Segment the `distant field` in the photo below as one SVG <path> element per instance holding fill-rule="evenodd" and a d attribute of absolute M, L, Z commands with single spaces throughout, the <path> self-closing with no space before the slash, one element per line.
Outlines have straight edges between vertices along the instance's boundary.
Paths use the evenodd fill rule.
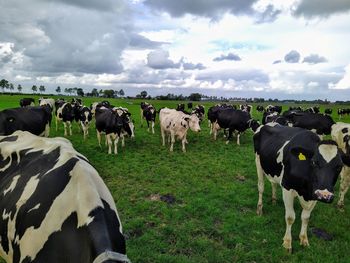
<path fill-rule="evenodd" d="M 350 193 L 346 196 L 345 203 L 346 207 L 345 212 L 339 212 L 336 207 L 337 197 L 332 205 L 318 203 L 311 216 L 308 233 L 310 244 L 310 248 L 303 248 L 299 245 L 300 217 L 300 207 L 296 199 L 296 221 L 293 227 L 293 254 L 287 254 L 282 247 L 282 239 L 285 231 L 284 208 L 280 189 L 278 193 L 279 200 L 276 205 L 271 205 L 271 188 L 269 183 L 265 180 L 264 214 L 261 218 L 256 215 L 257 194 L 257 181 L 252 140 L 253 133 L 249 131 L 241 136 L 241 145 L 237 146 L 234 142 L 226 145 L 221 133 L 216 142 L 209 135 L 208 124 L 206 120 L 201 124 L 202 131 L 199 135 L 189 131 L 187 153 L 182 154 L 180 142 L 175 143 L 173 154 L 169 152 L 169 147 L 162 147 L 158 121 L 155 134 L 148 133 L 146 127 L 140 128 L 140 100 L 108 99 L 113 105 L 127 107 L 136 123 L 135 140 L 126 139 L 126 148 L 118 147 L 119 152 L 117 156 L 107 154 L 107 148 L 99 149 L 93 122 L 89 138 L 85 141 L 79 132 L 77 124 L 73 125 L 73 136 L 69 137 L 75 148 L 89 159 L 104 180 L 114 197 L 123 225 L 124 232 L 127 238 L 127 253 L 132 262 L 198 263 L 249 262 L 347 262 L 350 240 Z M 0 96 L 0 110 L 19 106 L 19 99 L 24 96 Z M 320 228 L 334 236 L 333 241 L 324 241 L 311 233 L 311 228 Z M 174 108 L 178 102 L 170 101 L 149 101 L 157 108 L 165 106 Z M 63 136 L 63 123 L 57 131 L 53 120 L 50 137 Z M 169 204 L 159 200 L 158 195 L 169 195 L 175 198 L 175 202 Z M 85 105 L 102 100 L 94 98 L 82 98 Z M 333 119 L 338 122 L 336 111 L 338 105 L 326 105 L 333 109 Z M 255 110 L 256 104 L 252 115 L 260 121 L 262 115 Z M 206 110 L 213 104 L 205 102 Z M 295 104 L 282 105 L 284 110 L 290 106 Z M 350 122 L 348 117 L 343 121 Z M 322 113 L 325 106 L 321 106 Z M 336 194 L 338 195 L 338 181 Z"/>

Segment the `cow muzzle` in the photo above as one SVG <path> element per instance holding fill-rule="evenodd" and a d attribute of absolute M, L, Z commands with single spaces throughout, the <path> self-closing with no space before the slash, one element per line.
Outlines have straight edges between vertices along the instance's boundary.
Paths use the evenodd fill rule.
<path fill-rule="evenodd" d="M 324 190 L 317 190 L 314 192 L 317 199 L 319 201 L 327 203 L 331 203 L 332 202 L 334 198 L 334 194 L 330 192 L 326 189 Z"/>

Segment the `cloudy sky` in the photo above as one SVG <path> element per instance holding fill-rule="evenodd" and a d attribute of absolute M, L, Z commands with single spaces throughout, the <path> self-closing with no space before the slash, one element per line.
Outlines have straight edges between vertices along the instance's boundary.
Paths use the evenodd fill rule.
<path fill-rule="evenodd" d="M 43 85 L 51 92 L 57 87 L 81 87 L 87 91 L 95 88 L 124 90 L 127 95 L 134 95 L 145 89 L 151 95 L 173 93 L 187 95 L 194 92 L 217 96 L 309 99 L 350 100 L 350 0 L 137 0 L 0 0 L 0 78 L 5 78 L 16 85 L 21 84 L 29 91 L 32 84 Z"/>

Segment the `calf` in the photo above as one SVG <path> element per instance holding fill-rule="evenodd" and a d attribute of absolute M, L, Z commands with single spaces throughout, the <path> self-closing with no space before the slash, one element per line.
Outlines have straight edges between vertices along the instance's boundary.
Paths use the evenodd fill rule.
<path fill-rule="evenodd" d="M 0 111 L 0 135 L 8 135 L 18 130 L 28 131 L 36 135 L 48 137 L 49 135 L 52 116 L 51 113 L 51 108 L 48 106 L 44 106 L 40 107 L 38 106 L 36 107 L 28 107 L 8 109 Z"/>
<path fill-rule="evenodd" d="M 23 98 L 21 99 L 20 100 L 20 106 L 23 107 L 30 106 L 34 106 L 35 104 L 35 100 L 32 98 Z"/>
<path fill-rule="evenodd" d="M 147 106 L 146 104 L 142 110 L 142 115 L 144 120 L 145 118 L 147 123 L 148 129 L 147 128 L 148 133 L 150 129 L 150 121 L 153 135 L 155 133 L 154 129 L 156 116 L 157 112 L 155 107 L 153 105 L 149 104 Z"/>
<path fill-rule="evenodd" d="M 129 127 L 131 132 L 130 134 L 123 128 L 122 128 L 120 136 L 122 140 L 122 147 L 125 147 L 125 137 L 129 136 L 132 138 L 136 137 L 135 136 L 135 128 L 134 123 L 131 118 L 131 114 L 127 108 L 118 107 L 114 107 L 116 108 L 113 108 L 113 111 L 121 117 L 121 116 L 125 116 L 127 124 Z"/>
<path fill-rule="evenodd" d="M 332 113 L 332 109 L 328 108 L 325 109 L 325 114 L 331 115 Z"/>
<path fill-rule="evenodd" d="M 101 146 L 101 134 L 102 132 L 106 134 L 106 138 L 108 145 L 108 154 L 113 153 L 111 148 L 114 140 L 114 153 L 117 154 L 118 152 L 117 147 L 120 136 L 123 128 L 131 136 L 132 132 L 129 125 L 129 121 L 125 113 L 120 116 L 110 109 L 106 109 L 100 109 L 96 110 L 96 116 L 95 114 L 96 121 L 96 125 L 97 137 L 100 148 Z"/>
<path fill-rule="evenodd" d="M 283 245 L 290 253 L 292 249 L 292 240 L 291 229 L 295 219 L 295 215 L 293 203 L 297 196 L 303 209 L 301 216 L 302 224 L 299 237 L 301 245 L 308 246 L 307 228 L 310 215 L 317 201 L 328 203 L 332 202 L 334 196 L 333 190 L 342 167 L 342 160 L 337 145 L 334 141 L 321 141 L 319 137 L 311 131 L 300 128 L 276 125 L 273 127 L 266 125 L 258 129 L 254 136 L 255 161 L 257 170 L 259 198 L 257 206 L 257 214 L 262 216 L 262 197 L 264 190 L 264 174 L 268 178 L 272 185 L 272 200 L 276 201 L 276 184 L 280 184 L 282 188 L 285 211 L 286 230 L 283 240 Z"/>
<path fill-rule="evenodd" d="M 291 122 L 294 127 L 299 127 L 310 130 L 314 131 L 316 133 L 321 136 L 330 134 L 332 125 L 335 124 L 335 123 L 331 117 L 332 116 L 315 113 L 303 112 L 293 112 L 285 115 L 289 122 Z"/>
<path fill-rule="evenodd" d="M 200 132 L 201 130 L 199 123 L 199 118 L 195 114 L 189 115 L 179 111 L 172 109 L 164 108 L 160 110 L 159 116 L 161 129 L 162 141 L 164 147 L 165 145 L 165 136 L 168 135 L 171 142 L 170 151 L 173 151 L 173 146 L 175 142 L 176 137 L 182 141 L 182 152 L 186 152 L 185 144 L 187 143 L 187 132 L 189 128 L 195 132 Z"/>
<path fill-rule="evenodd" d="M 344 164 L 344 166 L 340 174 L 341 178 L 340 184 L 340 188 L 339 199 L 337 204 L 339 208 L 343 208 L 344 206 L 344 198 L 349 188 L 350 184 L 350 124 L 341 122 L 338 122 L 332 126 L 332 130 L 331 135 L 333 140 L 336 141 L 339 147 L 342 151 L 344 156 L 343 160 Z"/>
<path fill-rule="evenodd" d="M 64 136 L 67 136 L 68 134 L 67 130 L 68 128 L 69 134 L 70 135 L 72 135 L 72 122 L 75 118 L 74 111 L 74 107 L 69 102 L 65 102 L 57 109 L 56 114 L 56 132 L 58 129 L 58 122 L 61 121 L 63 122 L 64 126 Z"/>
<path fill-rule="evenodd" d="M 97 172 L 84 156 L 75 151 L 70 142 L 63 138 L 44 138 L 33 135 L 27 132 L 18 131 L 9 136 L 0 136 L 0 143 L 2 168 L 0 172 L 0 190 L 1 194 L 0 203 L 0 255 L 7 263 L 18 262 L 48 262 L 52 263 L 69 262 L 82 263 L 105 262 L 129 262 L 126 253 L 126 246 L 121 223 L 113 198 L 108 189 Z"/>
<path fill-rule="evenodd" d="M 250 128 L 254 131 L 259 127 L 259 123 L 255 120 L 251 119 L 250 114 L 247 112 L 228 108 L 218 111 L 216 125 L 214 125 L 214 140 L 216 140 L 217 132 L 220 128 L 227 129 L 229 130 L 229 134 L 226 143 L 227 145 L 232 137 L 232 133 L 235 132 L 237 133 L 237 145 L 240 145 L 240 134 L 249 128 Z"/>
<path fill-rule="evenodd" d="M 92 119 L 92 114 L 90 108 L 86 107 L 87 106 L 82 106 L 75 116 L 78 116 L 78 119 L 82 128 L 84 136 L 84 141 L 88 135 L 90 123 Z"/>

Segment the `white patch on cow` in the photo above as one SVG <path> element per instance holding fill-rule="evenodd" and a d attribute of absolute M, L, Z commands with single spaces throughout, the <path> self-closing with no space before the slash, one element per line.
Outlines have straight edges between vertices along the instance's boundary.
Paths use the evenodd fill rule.
<path fill-rule="evenodd" d="M 28 210 L 28 213 L 39 208 L 40 206 L 40 204 L 38 204 L 32 208 Z"/>
<path fill-rule="evenodd" d="M 284 148 L 289 142 L 289 140 L 285 142 L 282 147 L 278 150 L 277 155 L 277 163 L 282 163 L 283 159 L 283 152 Z"/>
<path fill-rule="evenodd" d="M 321 155 L 328 164 L 333 158 L 335 158 L 338 152 L 338 149 L 336 145 L 325 144 L 321 144 L 319 147 L 319 151 Z"/>
<path fill-rule="evenodd" d="M 4 196 L 8 193 L 13 191 L 15 188 L 17 184 L 18 180 L 20 177 L 20 175 L 16 175 L 18 176 L 14 176 L 10 185 L 7 189 L 4 190 L 3 194 Z"/>
<path fill-rule="evenodd" d="M 346 142 L 344 142 L 344 138 L 346 135 L 350 136 L 350 123 L 338 122 L 336 124 L 332 125 L 331 135 L 333 140 L 336 141 L 339 147 L 339 148 L 343 150 L 343 152 L 346 152 Z M 345 128 L 349 129 L 347 133 L 343 133 L 342 130 Z"/>

